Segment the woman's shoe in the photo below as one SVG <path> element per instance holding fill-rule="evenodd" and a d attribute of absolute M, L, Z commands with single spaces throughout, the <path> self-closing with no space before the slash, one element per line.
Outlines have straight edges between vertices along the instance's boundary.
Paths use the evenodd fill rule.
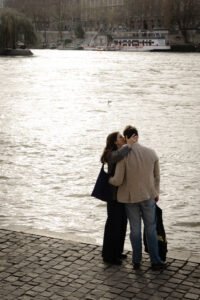
<path fill-rule="evenodd" d="M 125 260 L 123 259 L 127 259 L 127 255 L 125 254 L 121 254 L 120 257 L 120 259 Z"/>
<path fill-rule="evenodd" d="M 134 263 L 133 266 L 134 271 L 135 270 L 139 270 L 140 268 L 140 263 Z"/>
<path fill-rule="evenodd" d="M 106 263 L 114 265 L 121 265 L 122 263 L 123 262 L 119 259 L 109 259 L 103 258 L 103 261 Z"/>

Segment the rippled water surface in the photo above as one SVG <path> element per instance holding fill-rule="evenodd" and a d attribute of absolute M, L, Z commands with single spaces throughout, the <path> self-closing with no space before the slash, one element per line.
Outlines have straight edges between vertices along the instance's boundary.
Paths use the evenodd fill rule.
<path fill-rule="evenodd" d="M 0 58 L 0 224 L 0 228 L 10 228 L 39 229 L 62 233 L 69 233 L 101 243 L 106 213 L 105 204 L 89 197 L 100 167 L 99 158 L 103 149 L 107 134 L 116 130 L 122 131 L 127 124 L 134 124 L 139 128 L 140 142 L 155 149 L 160 157 L 161 171 L 161 190 L 160 205 L 163 209 L 164 219 L 170 249 L 182 249 L 200 253 L 199 233 L 200 225 L 199 213 L 200 203 L 200 89 L 199 85 L 200 71 L 200 54 L 149 53 L 92 52 L 76 51 L 44 51 L 34 51 L 35 56 L 30 58 Z"/>

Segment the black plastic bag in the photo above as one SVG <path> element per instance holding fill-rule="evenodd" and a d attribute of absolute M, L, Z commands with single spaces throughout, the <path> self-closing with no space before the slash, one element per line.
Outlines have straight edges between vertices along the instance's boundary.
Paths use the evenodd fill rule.
<path fill-rule="evenodd" d="M 166 235 L 163 223 L 162 214 L 162 210 L 157 204 L 156 207 L 156 222 L 157 236 L 158 242 L 159 254 L 160 258 L 164 261 L 166 261 L 166 255 L 168 250 L 167 249 L 167 244 Z M 148 248 L 146 238 L 145 229 L 143 235 L 145 251 L 146 252 L 148 253 Z"/>

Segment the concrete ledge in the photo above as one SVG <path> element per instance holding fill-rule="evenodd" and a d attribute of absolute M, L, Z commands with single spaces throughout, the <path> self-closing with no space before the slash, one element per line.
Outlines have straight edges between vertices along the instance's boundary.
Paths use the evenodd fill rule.
<path fill-rule="evenodd" d="M 77 233 L 72 233 L 70 232 L 66 233 L 62 233 L 45 230 L 35 229 L 27 227 L 22 226 L 18 226 L 12 227 L 13 226 L 3 227 L 2 229 L 14 231 L 29 234 L 34 234 L 47 237 L 61 239 L 61 240 L 77 242 L 91 244 L 101 246 L 101 243 L 98 243 L 96 239 L 89 237 L 84 237 L 80 235 Z M 198 263 L 200 263 L 200 254 L 193 253 L 190 251 L 174 251 L 169 249 L 167 254 L 167 258 L 170 258 L 180 260 L 193 262 Z M 130 251 L 131 251 L 131 245 L 125 245 L 125 250 Z"/>
<path fill-rule="evenodd" d="M 19 232 L 28 234 L 32 234 L 37 235 L 44 236 L 46 237 L 59 239 L 67 241 L 72 241 L 76 242 L 78 241 L 81 243 L 87 243 L 97 245 L 96 240 L 93 238 L 88 237 L 84 237 L 80 235 L 71 232 L 65 233 L 55 232 L 47 230 L 37 229 L 32 228 L 28 227 L 21 226 L 17 226 L 11 227 L 13 226 L 9 226 L 1 228 L 0 227 L 0 231 L 1 229 Z"/>

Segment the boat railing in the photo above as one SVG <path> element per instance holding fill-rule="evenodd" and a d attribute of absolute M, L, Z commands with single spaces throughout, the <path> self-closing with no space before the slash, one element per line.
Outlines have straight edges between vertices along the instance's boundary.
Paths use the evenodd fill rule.
<path fill-rule="evenodd" d="M 142 39 L 146 38 L 151 39 L 166 39 L 164 38 L 168 37 L 168 32 L 167 30 L 163 31 L 144 31 L 138 30 L 140 31 L 132 31 L 124 33 L 125 32 L 117 32 L 114 34 L 112 34 L 113 37 L 124 38 L 124 37 L 129 38 L 133 38 Z"/>

